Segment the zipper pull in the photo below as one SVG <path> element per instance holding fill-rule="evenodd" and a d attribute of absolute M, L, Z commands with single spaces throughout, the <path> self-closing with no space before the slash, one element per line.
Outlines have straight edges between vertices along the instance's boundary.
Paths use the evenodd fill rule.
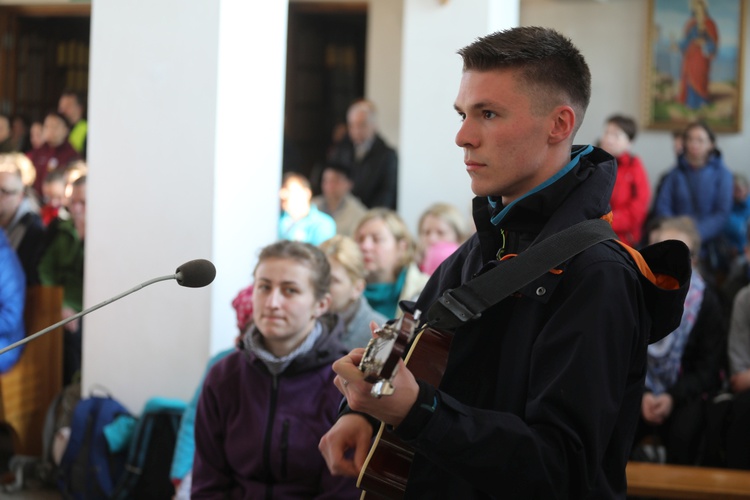
<path fill-rule="evenodd" d="M 496 258 L 497 260 L 501 260 L 505 253 L 506 249 L 506 235 L 505 231 L 501 227 L 500 232 L 501 238 L 502 240 L 501 245 L 496 254 Z"/>

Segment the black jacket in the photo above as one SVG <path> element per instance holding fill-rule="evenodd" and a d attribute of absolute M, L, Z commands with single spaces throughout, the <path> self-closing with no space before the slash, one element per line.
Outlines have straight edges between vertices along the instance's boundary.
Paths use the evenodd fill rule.
<path fill-rule="evenodd" d="M 638 419 L 645 375 L 647 342 L 665 336 L 678 325 L 690 275 L 689 255 L 683 243 L 671 242 L 646 252 L 653 271 L 676 277 L 681 287 L 671 292 L 658 288 L 644 278 L 629 255 L 615 242 L 609 241 L 590 248 L 561 266 L 562 274 L 548 273 L 485 312 L 481 318 L 456 330 L 444 377 L 437 393 L 437 410 L 427 419 L 413 410 L 395 432 L 417 449 L 407 488 L 407 498 L 626 498 L 625 469 Z M 596 148 L 571 171 L 547 187 L 517 202 L 496 227 L 488 219 L 504 208 L 499 201 L 493 213 L 485 199 L 475 199 L 476 233 L 433 274 L 416 306 L 423 311 L 447 289 L 454 288 L 497 263 L 496 255 L 504 239 L 506 253 L 518 253 L 537 241 L 581 221 L 606 215 L 617 170 L 612 157 Z"/>
<path fill-rule="evenodd" d="M 332 152 L 329 158 L 329 162 L 344 165 L 351 168 L 353 183 L 352 194 L 360 200 L 367 208 L 382 207 L 397 209 L 397 180 L 398 162 L 396 152 L 386 144 L 380 136 L 376 135 L 373 144 L 370 149 L 361 161 L 355 160 L 353 143 L 347 138 L 340 142 Z"/>

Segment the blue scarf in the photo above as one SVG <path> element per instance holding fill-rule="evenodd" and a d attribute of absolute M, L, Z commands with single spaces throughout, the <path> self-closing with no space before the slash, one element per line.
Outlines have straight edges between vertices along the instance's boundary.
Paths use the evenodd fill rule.
<path fill-rule="evenodd" d="M 390 319 L 396 317 L 398 309 L 398 300 L 404 285 L 406 276 L 406 265 L 400 273 L 396 281 L 392 283 L 377 283 L 367 284 L 364 293 L 365 297 L 373 309 Z"/>
<path fill-rule="evenodd" d="M 687 341 L 694 326 L 701 306 L 706 286 L 704 281 L 698 272 L 693 272 L 691 278 L 689 289 L 685 301 L 681 323 L 675 330 L 661 340 L 647 347 L 647 363 L 646 388 L 654 394 L 658 395 L 668 391 L 678 379 L 681 369 L 681 361 Z"/>

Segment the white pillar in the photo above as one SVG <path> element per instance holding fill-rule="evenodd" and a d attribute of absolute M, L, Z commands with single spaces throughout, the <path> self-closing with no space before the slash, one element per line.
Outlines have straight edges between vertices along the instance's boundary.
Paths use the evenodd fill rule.
<path fill-rule="evenodd" d="M 453 203 L 469 217 L 472 194 L 461 151 L 453 142 L 459 126 L 459 119 L 453 107 L 461 76 L 462 61 L 456 51 L 479 37 L 501 29 L 511 28 L 519 24 L 519 0 L 404 0 L 401 69 L 399 164 L 399 211 L 414 232 L 420 213 L 433 203 L 439 201 Z"/>
<path fill-rule="evenodd" d="M 258 249 L 275 239 L 282 146 L 284 74 L 286 57 L 287 1 L 251 2 L 244 0 L 133 0 L 127 1 L 95 0 L 92 11 L 89 112 L 90 125 L 85 288 L 85 306 L 90 306 L 150 278 L 174 273 L 176 266 L 195 258 L 209 258 L 218 268 L 215 283 L 203 289 L 181 288 L 173 281 L 155 284 L 84 318 L 84 392 L 94 384 L 102 384 L 136 413 L 151 395 L 190 399 L 210 355 L 232 345 L 237 332 L 230 302 L 239 289 L 249 284 Z"/>

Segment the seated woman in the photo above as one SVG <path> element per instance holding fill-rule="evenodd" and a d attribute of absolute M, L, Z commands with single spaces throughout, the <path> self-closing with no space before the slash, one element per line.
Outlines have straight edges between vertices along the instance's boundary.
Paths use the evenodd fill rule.
<path fill-rule="evenodd" d="M 455 206 L 445 203 L 435 203 L 426 209 L 419 218 L 418 229 L 419 243 L 418 241 L 419 266 L 420 270 L 430 276 L 438 266 L 460 246 L 469 234 L 466 220 Z"/>
<path fill-rule="evenodd" d="M 732 175 L 716 145 L 716 135 L 704 122 L 693 122 L 684 131 L 684 152 L 678 157 L 676 165 L 666 173 L 660 185 L 653 209 L 655 217 L 674 217 L 684 215 L 692 217 L 696 224 L 703 244 L 699 254 L 702 268 L 709 273 L 703 276 L 710 281 L 714 280 L 714 273 L 726 270 L 727 262 L 720 262 L 715 251 L 718 238 L 722 233 L 731 213 L 733 182 Z"/>
<path fill-rule="evenodd" d="M 327 259 L 319 249 L 308 244 L 282 240 L 263 248 L 254 272 L 253 309 L 253 324 L 245 334 L 241 348 L 218 361 L 207 374 L 198 404 L 195 426 L 195 454 L 192 475 L 192 499 L 265 498 L 353 499 L 359 497 L 353 478 L 331 476 L 317 447 L 319 440 L 335 421 L 341 397 L 333 382 L 332 362 L 347 352 L 338 339 L 341 333 L 341 324 L 335 316 L 326 314 L 330 304 L 330 269 Z"/>
<path fill-rule="evenodd" d="M 399 316 L 398 303 L 402 300 L 414 300 L 427 282 L 428 276 L 419 271 L 414 261 L 415 250 L 413 240 L 404 222 L 395 211 L 384 208 L 375 208 L 368 211 L 359 223 L 355 231 L 355 239 L 363 255 L 367 275 L 364 295 L 374 309 L 390 319 Z"/>
<path fill-rule="evenodd" d="M 705 425 L 704 411 L 705 399 L 715 394 L 720 388 L 726 342 L 726 326 L 717 295 L 706 283 L 697 268 L 701 241 L 696 225 L 689 216 L 663 219 L 651 232 L 648 239 L 653 243 L 668 240 L 681 240 L 688 246 L 693 257 L 693 270 L 688 293 L 685 300 L 682 320 L 678 328 L 661 340 L 648 346 L 646 384 L 642 402 L 641 421 L 635 439 L 636 446 L 645 437 L 655 437 L 659 442 L 656 447 L 663 446 L 666 457 L 633 457 L 680 464 L 695 464 L 698 459 L 698 449 Z"/>
<path fill-rule="evenodd" d="M 359 347 L 365 347 L 371 337 L 370 323 L 373 321 L 380 326 L 389 318 L 373 310 L 363 295 L 366 274 L 362 255 L 356 243 L 349 237 L 338 235 L 320 244 L 320 248 L 327 257 L 331 268 L 331 312 L 337 313 L 344 323 L 344 333 L 341 340 L 345 347 L 350 350 Z"/>

